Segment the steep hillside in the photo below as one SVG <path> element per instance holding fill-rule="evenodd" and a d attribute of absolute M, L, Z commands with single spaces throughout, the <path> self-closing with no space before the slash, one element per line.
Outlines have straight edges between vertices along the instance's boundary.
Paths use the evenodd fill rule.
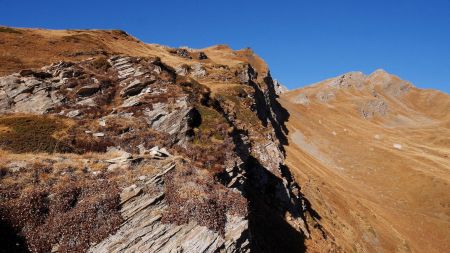
<path fill-rule="evenodd" d="M 0 78 L 0 228 L 1 251 L 74 252 L 300 252 L 305 250 L 305 240 L 317 234 L 314 243 L 326 250 L 337 249 L 332 239 L 327 240 L 314 211 L 310 208 L 284 162 L 285 155 L 283 146 L 287 141 L 285 122 L 287 113 L 276 100 L 275 84 L 265 63 L 249 49 L 235 51 L 223 45 L 197 50 L 145 44 L 120 31 L 60 31 L 2 28 L 0 34 L 2 63 L 0 69 L 5 75 Z"/>
<path fill-rule="evenodd" d="M 446 252 L 450 246 L 450 113 L 450 96 L 437 91 L 419 89 L 391 74 L 379 70 L 367 76 L 358 72 L 350 73 L 303 88 L 282 94 L 280 102 L 291 113 L 287 125 L 289 132 L 289 144 L 287 148 L 287 163 L 313 207 L 321 216 L 321 225 L 335 237 L 337 243 L 347 252 Z"/>

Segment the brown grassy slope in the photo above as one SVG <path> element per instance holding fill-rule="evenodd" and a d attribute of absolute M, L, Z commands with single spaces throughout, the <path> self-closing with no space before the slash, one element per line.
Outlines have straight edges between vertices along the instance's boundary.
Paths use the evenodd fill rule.
<path fill-rule="evenodd" d="M 343 86 L 350 83 L 351 87 L 334 89 L 329 87 L 339 78 L 328 80 L 318 84 L 289 92 L 282 96 L 281 103 L 290 111 L 290 118 L 288 123 L 290 142 L 287 148 L 287 163 L 293 171 L 311 204 L 322 216 L 322 225 L 336 237 L 337 244 L 342 246 L 348 252 L 445 252 L 450 246 L 450 140 L 450 97 L 437 91 L 416 89 L 397 77 L 379 71 L 360 81 L 344 80 Z M 366 100 L 383 99 L 387 104 L 387 112 L 383 115 L 377 114 L 373 117 L 365 119 L 361 116 L 360 107 Z M 327 102 L 319 102 L 316 95 L 324 91 L 336 94 Z M 411 87 L 409 91 L 398 96 L 394 89 L 405 86 Z M 309 103 L 299 104 L 299 95 L 305 101 L 305 96 L 309 99 Z M 394 148 L 393 144 L 401 144 L 401 150 Z M 356 88 L 357 84 L 363 84 L 362 88 Z M 374 97 L 373 88 L 378 96 Z"/>
<path fill-rule="evenodd" d="M 25 68 L 37 68 L 61 60 L 76 61 L 99 55 L 124 53 L 133 55 L 138 54 L 143 54 L 146 50 L 145 45 L 132 37 L 120 31 L 76 31 L 54 30 L 26 29 L 7 28 L 10 30 L 0 30 L 0 65 L 2 66 L 0 70 L 0 75 L 9 74 Z"/>
<path fill-rule="evenodd" d="M 158 56 L 167 64 L 173 67 L 183 64 L 190 64 L 201 62 L 207 65 L 215 65 L 219 64 L 231 67 L 248 62 L 254 66 L 262 78 L 268 71 L 267 66 L 262 59 L 255 55 L 251 49 L 244 49 L 235 51 L 225 45 L 214 46 L 199 50 L 192 50 L 192 54 L 194 55 L 203 50 L 209 58 L 205 60 L 191 59 L 183 58 L 171 53 L 168 47 L 155 44 L 146 44 L 120 30 L 52 30 L 0 27 L 0 76 L 1 76 L 29 68 L 38 68 L 61 60 L 68 61 L 76 61 L 99 56 L 121 54 L 132 56 L 143 57 Z"/>

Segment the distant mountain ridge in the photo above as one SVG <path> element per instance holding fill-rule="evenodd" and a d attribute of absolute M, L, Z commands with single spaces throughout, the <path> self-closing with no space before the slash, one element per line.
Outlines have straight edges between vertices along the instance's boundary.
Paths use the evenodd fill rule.
<path fill-rule="evenodd" d="M 378 70 L 368 76 L 358 71 L 349 73 L 282 94 L 280 101 L 290 114 L 287 124 L 289 131 L 289 144 L 287 148 L 287 163 L 298 180 L 305 194 L 322 217 L 322 225 L 335 236 L 336 243 L 349 251 L 388 252 L 444 252 L 449 246 L 449 199 L 450 138 L 450 96 L 439 91 L 418 89 L 410 83 L 382 70 Z"/>

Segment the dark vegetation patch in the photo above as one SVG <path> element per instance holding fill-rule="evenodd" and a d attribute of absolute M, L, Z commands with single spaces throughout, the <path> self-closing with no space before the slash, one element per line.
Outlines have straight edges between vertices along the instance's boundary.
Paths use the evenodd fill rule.
<path fill-rule="evenodd" d="M 6 33 L 21 34 L 22 32 L 16 29 L 11 28 L 7 27 L 0 27 L 0 33 Z"/>
<path fill-rule="evenodd" d="M 105 57 L 99 57 L 92 61 L 92 65 L 95 69 L 100 70 L 106 72 L 111 66 L 110 64 Z"/>
<path fill-rule="evenodd" d="M 166 134 L 156 131 L 150 128 L 145 120 L 137 118 L 129 119 L 125 119 L 119 117 L 115 118 L 109 118 L 107 121 L 107 126 L 101 129 L 110 139 L 113 144 L 120 147 L 128 152 L 134 153 L 138 153 L 138 149 L 137 146 L 141 144 L 148 149 L 154 147 L 154 146 L 169 147 L 171 146 L 169 142 L 170 140 Z"/>
<path fill-rule="evenodd" d="M 225 140 L 229 133 L 228 131 L 230 127 L 222 115 L 213 108 L 205 106 L 198 104 L 196 107 L 201 117 L 201 122 L 199 126 L 195 130 L 196 134 L 193 143 L 201 145 L 207 145 L 213 143 L 220 143 Z"/>
<path fill-rule="evenodd" d="M 18 153 L 37 152 L 43 152 L 52 153 L 56 152 L 65 153 L 73 153 L 82 154 L 88 152 L 106 152 L 108 147 L 113 146 L 119 146 L 130 152 L 137 152 L 137 147 L 140 143 L 149 148 L 156 145 L 165 146 L 170 146 L 167 136 L 157 132 L 150 128 L 144 120 L 136 118 L 132 120 L 118 117 L 110 117 L 107 122 L 107 126 L 103 127 L 99 126 L 97 118 L 78 120 L 69 124 L 65 123 L 64 119 L 50 116 L 26 115 L 9 115 L 5 116 L 0 116 L 0 148 Z M 96 137 L 92 134 L 97 132 L 101 132 L 106 135 L 102 137 Z"/>
<path fill-rule="evenodd" d="M 1 248 L 7 252 L 14 252 L 27 249 L 32 252 L 50 252 L 53 246 L 59 245 L 59 252 L 83 252 L 92 244 L 100 241 L 114 231 L 123 222 L 119 210 L 119 191 L 115 183 L 105 180 L 100 181 L 86 173 L 82 175 L 67 174 L 63 176 L 59 171 L 55 172 L 50 164 L 34 164 L 27 169 L 11 174 L 7 184 L 4 178 L 0 179 L 0 226 L 8 228 L 6 238 L 0 236 Z M 5 242 L 8 238 L 19 243 L 18 245 Z"/>
<path fill-rule="evenodd" d="M 0 55 L 0 65 L 5 66 L 4 69 L 0 70 L 0 74 L 1 76 L 12 73 L 13 70 L 21 69 L 25 68 L 25 64 L 19 57 L 12 55 Z"/>
<path fill-rule="evenodd" d="M 57 151 L 62 148 L 60 141 L 53 136 L 59 131 L 63 130 L 65 126 L 62 120 L 55 117 L 31 115 L 22 116 L 12 115 L 7 115 L 5 116 L 0 116 L 0 127 L 4 127 L 6 130 L 0 132 L 0 147 L 4 148 L 4 149 L 19 153 L 32 152 L 46 152 L 51 153 Z"/>
<path fill-rule="evenodd" d="M 63 137 L 61 141 L 65 145 L 61 145 L 65 148 L 58 151 L 68 153 L 73 153 L 82 154 L 88 152 L 106 152 L 108 147 L 115 145 L 109 138 L 98 137 L 94 137 L 91 132 L 90 134 L 81 132 L 77 127 L 69 129 L 66 136 Z"/>
<path fill-rule="evenodd" d="M 190 78 L 188 78 L 181 76 L 177 76 L 176 80 L 176 84 L 182 88 L 183 92 L 189 95 L 191 101 L 193 102 L 197 102 L 203 104 L 208 104 L 210 97 L 211 92 L 209 88 Z"/>
<path fill-rule="evenodd" d="M 118 86 L 114 85 L 114 81 L 109 79 L 102 79 L 98 81 L 100 82 L 100 84 L 101 94 L 98 94 L 94 99 L 95 103 L 100 107 L 104 106 L 108 106 L 112 104 L 117 93 L 117 87 Z"/>
<path fill-rule="evenodd" d="M 190 167 L 183 168 L 181 166 L 165 176 L 165 195 L 169 206 L 167 210 L 163 215 L 162 221 L 168 223 L 182 224 L 191 221 L 196 221 L 199 225 L 207 227 L 224 235 L 227 213 L 239 216 L 247 216 L 247 204 L 246 200 L 242 195 L 227 188 L 219 183 L 215 183 L 208 172 Z"/>
<path fill-rule="evenodd" d="M 126 151 L 132 153 L 138 153 L 138 145 L 142 144 L 147 148 L 151 148 L 154 146 L 159 146 L 170 147 L 170 140 L 167 135 L 161 133 L 149 128 L 145 120 L 138 118 L 131 118 L 113 117 L 111 116 L 106 118 L 106 125 L 101 127 L 98 123 L 98 119 L 83 119 L 79 120 L 65 132 L 65 136 L 60 138 L 67 150 L 60 150 L 64 152 L 82 154 L 88 152 L 106 152 L 108 147 L 120 147 Z M 99 132 L 103 133 L 104 137 L 96 137 L 92 134 Z"/>
<path fill-rule="evenodd" d="M 111 30 L 111 34 L 115 35 L 120 36 L 128 37 L 129 36 L 128 33 L 122 30 Z"/>
<path fill-rule="evenodd" d="M 223 172 L 225 168 L 227 160 L 231 158 L 230 156 L 234 148 L 233 140 L 230 136 L 232 127 L 228 124 L 221 114 L 212 107 L 205 106 L 198 103 L 195 108 L 197 109 L 199 115 L 199 119 L 196 126 L 193 129 L 193 140 L 187 149 L 184 149 L 182 153 L 191 159 L 197 167 L 207 169 L 213 176 Z"/>

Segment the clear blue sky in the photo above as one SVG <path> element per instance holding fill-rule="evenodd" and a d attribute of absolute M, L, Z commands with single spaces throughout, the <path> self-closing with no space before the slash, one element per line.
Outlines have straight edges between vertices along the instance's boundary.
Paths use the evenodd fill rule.
<path fill-rule="evenodd" d="M 140 1 L 81 1 L 44 1 L 0 0 L 1 13 L 0 18 L 0 25 L 23 27 L 36 27 L 56 29 L 90 28 L 107 29 L 122 29 L 148 43 L 157 43 L 172 46 L 187 46 L 199 48 L 217 44 L 227 44 L 235 49 L 250 47 L 267 61 L 272 71 L 272 75 L 290 88 L 298 87 L 309 84 L 350 71 L 362 71 L 368 74 L 378 68 L 382 68 L 412 82 L 419 87 L 440 89 L 450 94 L 450 0 L 389 0 L 367 1 L 363 0 L 255 1 L 238 0 L 218 1 L 214 0 Z"/>

